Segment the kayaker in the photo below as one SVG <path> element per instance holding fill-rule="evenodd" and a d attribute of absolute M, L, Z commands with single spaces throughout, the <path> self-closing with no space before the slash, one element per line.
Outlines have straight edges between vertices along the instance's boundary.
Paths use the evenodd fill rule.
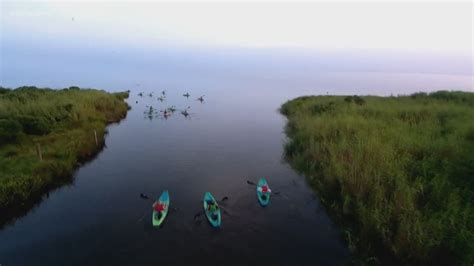
<path fill-rule="evenodd" d="M 217 211 L 218 209 L 218 205 L 213 201 L 208 201 L 208 211 L 212 212 L 213 213 Z"/>
<path fill-rule="evenodd" d="M 160 212 L 164 211 L 166 209 L 166 205 L 160 202 L 159 203 L 155 203 L 154 206 L 153 205 L 155 211 Z"/>
<path fill-rule="evenodd" d="M 269 185 L 264 185 L 262 186 L 257 188 L 258 191 L 264 193 L 271 193 L 271 189 L 267 186 Z"/>
<path fill-rule="evenodd" d="M 208 201 L 208 210 L 211 214 L 211 218 L 214 220 L 215 220 L 219 217 L 217 215 L 218 207 L 217 203 L 214 201 Z"/>
<path fill-rule="evenodd" d="M 155 215 L 157 215 L 157 219 L 160 219 L 162 215 L 162 213 L 166 208 L 166 204 L 159 202 L 160 203 L 155 203 L 153 207 L 157 214 Z"/>

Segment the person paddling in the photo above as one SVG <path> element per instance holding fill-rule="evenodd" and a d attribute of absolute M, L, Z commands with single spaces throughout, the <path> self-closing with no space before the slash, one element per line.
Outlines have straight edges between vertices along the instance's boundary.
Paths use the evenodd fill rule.
<path fill-rule="evenodd" d="M 217 211 L 218 209 L 218 205 L 215 203 L 217 202 L 211 201 L 206 202 L 208 203 L 208 211 L 213 212 Z"/>
<path fill-rule="evenodd" d="M 266 186 L 266 184 L 262 186 L 257 188 L 257 192 L 258 191 L 262 193 L 261 198 L 265 201 L 271 192 L 271 190 L 267 184 Z"/>
<path fill-rule="evenodd" d="M 217 219 L 217 215 L 216 212 L 217 212 L 219 207 L 218 206 L 216 202 L 214 201 L 208 201 L 208 210 L 211 214 L 212 219 L 216 220 Z"/>
<path fill-rule="evenodd" d="M 269 185 L 264 185 L 262 186 L 257 188 L 258 191 L 266 194 L 269 193 L 271 193 L 271 189 L 267 186 Z"/>
<path fill-rule="evenodd" d="M 153 205 L 154 210 L 157 212 L 158 216 L 161 216 L 161 214 L 166 208 L 166 204 L 162 203 L 163 202 L 158 202 Z"/>

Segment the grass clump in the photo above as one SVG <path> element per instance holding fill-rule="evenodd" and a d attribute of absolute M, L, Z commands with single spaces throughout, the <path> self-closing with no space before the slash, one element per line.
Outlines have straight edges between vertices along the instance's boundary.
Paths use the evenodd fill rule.
<path fill-rule="evenodd" d="M 471 265 L 474 261 L 474 93 L 440 91 L 428 94 L 418 93 L 408 96 L 391 97 L 327 96 L 302 97 L 289 101 L 282 106 L 281 111 L 288 119 L 286 130 L 289 140 L 285 147 L 286 156 L 294 167 L 304 174 L 332 215 L 343 224 L 351 249 L 362 257 L 382 263 L 389 258 L 404 264 L 455 264 Z"/>
<path fill-rule="evenodd" d="M 28 200 L 32 197 L 40 195 L 48 188 L 62 182 L 71 175 L 77 163 L 85 160 L 95 154 L 102 148 L 104 141 L 105 128 L 108 123 L 116 122 L 125 117 L 129 106 L 123 100 L 128 97 L 128 92 L 122 93 L 109 93 L 97 90 L 72 87 L 61 90 L 54 90 L 46 88 L 41 89 L 34 87 L 21 87 L 14 90 L 0 87 L 0 209 L 9 208 Z M 43 161 L 39 160 L 36 149 L 37 145 L 41 145 Z M 94 129 L 97 133 L 99 145 L 95 144 Z"/>

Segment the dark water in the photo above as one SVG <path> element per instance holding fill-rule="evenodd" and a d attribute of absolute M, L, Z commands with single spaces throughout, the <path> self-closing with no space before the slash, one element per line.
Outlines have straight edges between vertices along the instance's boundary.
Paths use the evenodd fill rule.
<path fill-rule="evenodd" d="M 336 265 L 346 264 L 351 259 L 339 228 L 332 223 L 302 176 L 297 175 L 282 158 L 285 120 L 276 110 L 284 101 L 305 94 L 386 94 L 440 89 L 447 85 L 469 90 L 473 89 L 470 77 L 458 76 L 400 74 L 340 73 L 308 76 L 299 79 L 275 74 L 252 77 L 207 76 L 205 80 L 197 76 L 163 81 L 146 81 L 133 85 L 129 103 L 132 107 L 126 119 L 119 124 L 110 126 L 105 148 L 92 162 L 77 170 L 72 184 L 56 190 L 26 215 L 0 231 L 0 265 L 193 265 Z M 201 199 L 207 190 L 218 198 L 229 197 L 222 205 L 228 212 L 223 215 L 222 228 L 218 230 L 211 228 L 203 216 L 195 222 L 194 215 L 202 209 Z M 172 207 L 178 209 L 169 215 L 162 228 L 152 228 L 151 223 L 151 200 L 140 199 L 140 192 L 155 198 L 164 189 L 169 189 Z M 273 195 L 271 205 L 264 209 L 257 204 L 255 187 L 247 184 L 247 180 L 257 181 L 261 177 L 266 177 L 274 191 L 281 191 L 281 195 Z M 178 112 L 167 119 L 159 116 L 149 119 L 144 113 L 147 104 L 159 109 L 174 105 L 180 110 L 190 105 L 191 116 L 187 119 Z M 136 96 L 139 91 L 155 91 L 155 98 Z M 160 103 L 156 98 L 162 89 L 166 89 L 166 100 Z M 181 95 L 187 90 L 192 94 L 189 100 Z M 204 94 L 205 101 L 201 103 L 195 99 Z M 119 88 L 131 88 L 126 84 Z"/>

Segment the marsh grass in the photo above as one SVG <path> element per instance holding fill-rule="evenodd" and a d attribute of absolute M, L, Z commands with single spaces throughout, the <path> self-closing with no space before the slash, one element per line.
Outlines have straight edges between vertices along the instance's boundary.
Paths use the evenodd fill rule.
<path fill-rule="evenodd" d="M 120 121 L 127 114 L 128 106 L 123 100 L 128 97 L 128 92 L 116 93 L 108 93 L 103 91 L 73 87 L 61 90 L 41 89 L 34 87 L 21 87 L 14 90 L 0 88 L 0 209 L 14 206 L 42 193 L 48 188 L 63 181 L 71 175 L 77 164 L 86 160 L 98 152 L 104 145 L 105 128 L 108 123 Z M 43 161 L 39 160 L 36 149 L 37 144 L 41 145 Z M 95 144 L 94 130 L 97 131 L 99 145 Z"/>
<path fill-rule="evenodd" d="M 303 97 L 289 101 L 281 107 L 281 111 L 288 119 L 286 130 L 289 139 L 285 147 L 286 156 L 295 169 L 303 173 L 314 188 L 329 211 L 345 228 L 347 239 L 354 252 L 360 255 L 361 261 L 384 262 L 384 253 L 404 264 L 458 264 L 471 265 L 474 261 L 474 93 L 439 91 L 431 94 L 419 93 L 410 96 L 390 97 L 357 97 L 325 96 Z"/>

